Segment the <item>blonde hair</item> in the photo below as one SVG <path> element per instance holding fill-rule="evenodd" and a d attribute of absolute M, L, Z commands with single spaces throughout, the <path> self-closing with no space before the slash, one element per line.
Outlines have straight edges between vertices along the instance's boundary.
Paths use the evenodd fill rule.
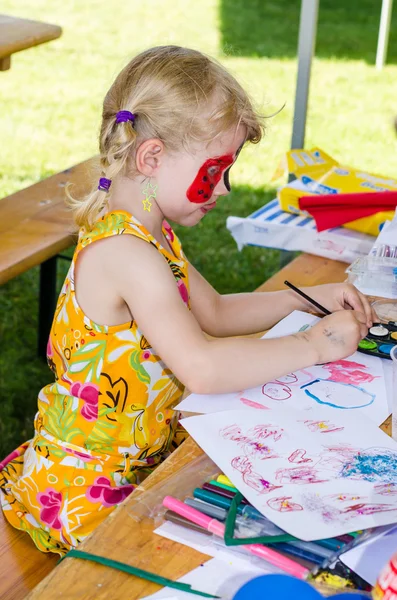
<path fill-rule="evenodd" d="M 126 175 L 128 158 L 132 155 L 140 142 L 153 138 L 161 139 L 169 152 L 189 149 L 191 141 L 208 142 L 238 125 L 246 126 L 247 141 L 258 144 L 264 133 L 264 119 L 254 108 L 249 96 L 231 74 L 215 60 L 195 50 L 174 46 L 161 46 L 152 48 L 138 55 L 120 72 L 105 97 L 99 138 L 100 164 L 104 177 L 113 180 L 120 174 Z M 91 229 L 100 212 L 106 204 L 107 192 L 96 187 L 83 199 L 74 199 L 67 190 L 68 203 L 73 211 L 77 226 Z M 127 110 L 136 115 L 135 122 L 116 123 L 116 113 L 121 110 Z M 136 172 L 130 170 L 128 175 L 135 176 Z"/>

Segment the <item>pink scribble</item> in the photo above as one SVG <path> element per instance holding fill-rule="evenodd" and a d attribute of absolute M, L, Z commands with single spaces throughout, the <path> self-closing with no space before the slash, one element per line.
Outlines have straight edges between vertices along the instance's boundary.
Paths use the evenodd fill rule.
<path fill-rule="evenodd" d="M 273 400 L 282 401 L 289 399 L 292 395 L 291 389 L 287 385 L 281 384 L 277 382 L 271 382 L 262 386 L 262 394 L 267 397 Z"/>
<path fill-rule="evenodd" d="M 283 437 L 284 429 L 280 427 L 267 424 L 265 425 L 257 425 L 252 428 L 248 431 L 248 435 L 250 435 L 258 439 L 266 439 L 272 437 L 274 441 L 278 441 Z"/>
<path fill-rule="evenodd" d="M 264 479 L 261 475 L 257 473 L 252 470 L 252 464 L 246 456 L 241 456 L 233 458 L 231 462 L 232 467 L 237 470 L 242 474 L 242 478 L 245 484 L 261 494 L 266 494 L 280 488 L 282 486 L 277 486 Z"/>
<path fill-rule="evenodd" d="M 243 433 L 240 427 L 236 425 L 230 425 L 221 430 L 220 431 L 220 435 L 225 439 L 239 442 L 243 441 L 244 443 L 247 439 L 243 434 Z"/>
<path fill-rule="evenodd" d="M 318 478 L 318 473 L 311 465 L 306 467 L 297 467 L 290 469 L 280 469 L 275 473 L 276 480 L 283 484 L 296 484 L 300 485 L 304 484 L 323 483 L 329 480 Z"/>
<path fill-rule="evenodd" d="M 375 493 L 379 494 L 380 495 L 388 495 L 392 496 L 397 495 L 397 484 L 390 483 L 377 485 L 374 488 Z"/>
<path fill-rule="evenodd" d="M 252 408 L 268 410 L 268 407 L 261 404 L 257 402 L 250 400 L 246 398 L 241 397 L 240 400 L 242 403 Z"/>
<path fill-rule="evenodd" d="M 306 420 L 302 422 L 308 427 L 311 432 L 330 433 L 344 430 L 344 427 L 338 427 L 334 425 L 328 421 L 320 421 Z"/>
<path fill-rule="evenodd" d="M 306 450 L 302 449 L 297 449 L 288 457 L 288 461 L 292 463 L 302 464 L 310 462 L 314 462 L 309 458 L 305 458 L 306 452 Z"/>
<path fill-rule="evenodd" d="M 318 464 L 324 469 L 328 469 L 332 471 L 337 472 L 346 464 L 346 462 L 350 461 L 356 456 L 361 453 L 359 449 L 348 446 L 336 445 L 338 446 L 330 446 L 326 447 L 326 453 L 322 455 L 320 459 Z"/>
<path fill-rule="evenodd" d="M 258 440 L 249 440 L 248 442 L 244 443 L 243 447 L 244 451 L 247 456 L 252 456 L 256 457 L 260 460 L 264 460 L 276 458 L 279 458 L 278 454 L 273 451 L 270 447 L 262 443 Z"/>
<path fill-rule="evenodd" d="M 344 360 L 341 360 L 322 365 L 322 369 L 328 370 L 330 375 L 329 380 L 336 382 L 353 385 L 356 384 L 369 383 L 378 377 L 371 374 L 372 373 L 365 372 L 361 369 L 367 369 L 367 366 L 356 362 Z"/>
<path fill-rule="evenodd" d="M 248 436 L 244 435 L 240 427 L 234 424 L 226 427 L 220 431 L 220 435 L 225 439 L 232 441 L 237 442 L 237 445 L 241 447 L 247 456 L 254 456 L 262 460 L 274 458 L 278 458 L 278 454 L 273 451 L 271 447 L 266 444 L 262 443 L 260 435 L 264 430 L 262 426 L 256 426 L 260 428 L 257 432 L 255 428 L 248 433 L 252 434 Z M 274 430 L 269 430 L 267 437 L 278 434 L 281 435 L 276 427 Z M 266 435 L 261 437 L 265 439 Z"/>
<path fill-rule="evenodd" d="M 287 512 L 300 511 L 304 508 L 299 504 L 291 501 L 291 497 L 284 496 L 282 497 L 273 498 L 267 501 L 267 505 L 274 510 L 281 512 Z"/>
<path fill-rule="evenodd" d="M 357 515 L 370 515 L 375 514 L 381 512 L 388 512 L 397 511 L 397 507 L 389 504 L 368 504 L 362 503 L 360 504 L 353 505 L 346 508 L 342 511 L 344 514 L 353 512 Z"/>
<path fill-rule="evenodd" d="M 325 496 L 325 498 L 330 500 L 342 502 L 351 501 L 356 501 L 365 499 L 365 497 L 360 496 L 352 494 L 346 494 L 340 493 L 342 494 L 336 494 Z"/>

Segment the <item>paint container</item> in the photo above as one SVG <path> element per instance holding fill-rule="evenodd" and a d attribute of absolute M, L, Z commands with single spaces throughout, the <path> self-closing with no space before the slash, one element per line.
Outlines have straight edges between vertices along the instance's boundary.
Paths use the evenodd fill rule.
<path fill-rule="evenodd" d="M 397 441 L 397 346 L 394 346 L 390 353 L 392 361 L 393 377 L 392 400 L 392 436 L 395 441 Z"/>
<path fill-rule="evenodd" d="M 395 322 L 397 321 L 397 302 L 392 300 L 377 300 L 372 305 L 378 317 L 380 322 L 384 323 Z"/>

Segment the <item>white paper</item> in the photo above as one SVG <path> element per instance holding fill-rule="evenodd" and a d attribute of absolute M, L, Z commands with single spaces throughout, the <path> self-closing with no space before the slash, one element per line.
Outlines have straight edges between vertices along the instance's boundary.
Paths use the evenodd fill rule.
<path fill-rule="evenodd" d="M 397 208 L 395 214 L 392 221 L 386 221 L 383 226 L 379 234 L 374 242 L 373 246 L 370 253 L 371 255 L 372 250 L 377 247 L 383 244 L 392 246 L 396 246 L 397 222 Z"/>
<path fill-rule="evenodd" d="M 211 559 L 177 580 L 184 583 L 189 583 L 194 589 L 218 596 L 225 599 L 232 598 L 237 591 L 246 583 L 257 576 L 263 575 L 263 571 L 259 569 L 246 564 L 239 564 L 236 562 L 229 563 L 219 559 Z M 192 600 L 192 594 L 165 587 L 161 590 L 145 598 L 144 600 Z"/>
<path fill-rule="evenodd" d="M 373 243 L 374 237 L 342 227 L 333 228 L 322 232 L 317 232 L 314 219 L 301 215 L 295 215 L 280 210 L 278 200 L 273 200 L 246 218 L 231 216 L 227 218 L 226 225 L 237 244 L 239 251 L 247 244 L 286 250 L 298 250 L 344 262 L 350 264 L 358 257 L 367 255 Z"/>
<path fill-rule="evenodd" d="M 208 413 L 228 410 L 251 409 L 268 409 L 276 407 L 287 409 L 294 408 L 304 410 L 309 409 L 317 405 L 327 405 L 334 409 L 336 413 L 350 411 L 355 413 L 360 412 L 380 426 L 390 413 L 382 359 L 357 352 L 346 359 L 317 366 L 309 367 L 267 383 L 261 386 L 232 394 L 210 395 L 202 395 L 192 394 L 183 400 L 176 408 L 177 410 L 198 413 Z M 294 311 L 269 331 L 263 338 L 272 338 L 290 335 L 313 326 L 319 320 L 316 316 L 300 311 Z"/>
<path fill-rule="evenodd" d="M 341 555 L 341 561 L 347 566 L 373 586 L 375 585 L 382 569 L 386 566 L 388 562 L 397 552 L 397 528 L 395 527 L 380 534 L 364 543 Z"/>
<path fill-rule="evenodd" d="M 182 424 L 195 440 L 252 504 L 279 527 L 302 540 L 315 540 L 339 535 L 353 531 L 397 522 L 397 444 L 370 421 L 356 411 L 336 411 L 330 408 L 316 405 L 306 411 L 271 409 L 267 411 L 227 411 L 183 419 Z"/>

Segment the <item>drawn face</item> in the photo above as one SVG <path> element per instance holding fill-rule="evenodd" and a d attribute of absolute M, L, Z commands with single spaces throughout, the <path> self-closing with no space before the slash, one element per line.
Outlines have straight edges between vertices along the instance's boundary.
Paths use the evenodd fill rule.
<path fill-rule="evenodd" d="M 273 400 L 280 401 L 289 399 L 292 395 L 290 388 L 280 383 L 275 382 L 271 382 L 266 384 L 262 387 L 262 394 Z"/>

